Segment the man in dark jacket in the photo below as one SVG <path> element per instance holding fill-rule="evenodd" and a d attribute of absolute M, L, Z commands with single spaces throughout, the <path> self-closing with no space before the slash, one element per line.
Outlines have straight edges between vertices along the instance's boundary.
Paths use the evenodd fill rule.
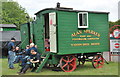
<path fill-rule="evenodd" d="M 26 73 L 26 72 L 30 67 L 31 65 L 35 65 L 32 70 L 31 72 L 34 72 L 36 70 L 40 63 L 40 54 L 34 50 L 32 50 L 30 51 L 31 55 L 30 53 L 30 58 L 26 63 L 21 69 L 20 72 L 17 73 L 22 74 Z"/>
<path fill-rule="evenodd" d="M 37 48 L 36 48 L 34 43 L 32 43 L 31 42 L 30 47 L 26 52 L 26 55 L 29 55 L 29 57 L 31 53 L 30 52 L 31 50 L 35 50 L 33 51 L 38 52 Z"/>
<path fill-rule="evenodd" d="M 13 63 L 15 59 L 15 46 L 14 42 L 16 41 L 15 38 L 11 38 L 11 40 L 8 44 L 8 61 L 9 67 L 10 69 L 14 69 L 14 67 Z"/>

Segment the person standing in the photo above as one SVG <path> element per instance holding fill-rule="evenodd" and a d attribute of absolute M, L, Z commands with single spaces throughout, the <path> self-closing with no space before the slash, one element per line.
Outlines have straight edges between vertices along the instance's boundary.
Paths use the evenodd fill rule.
<path fill-rule="evenodd" d="M 15 38 L 11 38 L 11 40 L 8 44 L 8 59 L 9 69 L 14 69 L 14 67 L 13 63 L 15 59 L 16 54 L 15 53 L 15 46 L 14 42 L 16 41 Z"/>

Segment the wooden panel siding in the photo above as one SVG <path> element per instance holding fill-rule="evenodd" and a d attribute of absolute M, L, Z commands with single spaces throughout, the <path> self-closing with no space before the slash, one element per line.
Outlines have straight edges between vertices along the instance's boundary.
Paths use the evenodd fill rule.
<path fill-rule="evenodd" d="M 88 13 L 88 18 L 89 28 L 85 29 L 78 29 L 77 27 L 78 25 L 77 12 L 69 12 L 59 11 L 58 14 L 58 54 L 68 54 L 83 53 L 98 52 L 103 52 L 108 50 L 108 14 L 102 14 L 92 13 Z M 99 40 L 82 40 L 72 41 L 72 38 L 80 38 L 78 37 L 80 36 L 72 37 L 71 34 L 80 30 L 81 30 L 83 31 L 86 30 L 92 30 L 96 32 L 100 33 L 101 37 L 100 35 Z M 90 43 L 88 44 L 95 43 L 100 43 L 100 45 L 96 45 L 80 46 L 71 46 L 71 44 L 84 44 L 86 43 Z M 83 33 L 79 35 L 89 35 L 93 36 L 90 38 L 97 38 L 99 37 L 92 35 L 94 34 Z"/>

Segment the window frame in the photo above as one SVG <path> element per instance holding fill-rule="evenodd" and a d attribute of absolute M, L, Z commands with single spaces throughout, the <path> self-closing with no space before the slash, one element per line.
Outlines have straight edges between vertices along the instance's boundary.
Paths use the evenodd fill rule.
<path fill-rule="evenodd" d="M 88 17 L 88 12 L 79 12 L 78 15 L 78 28 L 88 28 Z M 85 26 L 80 25 L 81 22 L 80 21 L 79 15 L 82 14 L 82 22 L 83 20 L 83 14 L 87 14 L 87 24 L 86 22 L 87 25 Z"/>

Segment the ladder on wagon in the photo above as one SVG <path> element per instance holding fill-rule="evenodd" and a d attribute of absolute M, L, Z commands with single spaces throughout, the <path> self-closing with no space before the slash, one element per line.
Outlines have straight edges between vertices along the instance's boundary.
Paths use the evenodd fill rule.
<path fill-rule="evenodd" d="M 42 57 L 43 61 L 41 61 L 41 63 L 36 71 L 37 73 L 41 71 L 41 70 L 44 66 L 48 60 L 51 54 L 50 52 L 44 52 L 42 56 L 41 54 L 41 59 Z"/>

